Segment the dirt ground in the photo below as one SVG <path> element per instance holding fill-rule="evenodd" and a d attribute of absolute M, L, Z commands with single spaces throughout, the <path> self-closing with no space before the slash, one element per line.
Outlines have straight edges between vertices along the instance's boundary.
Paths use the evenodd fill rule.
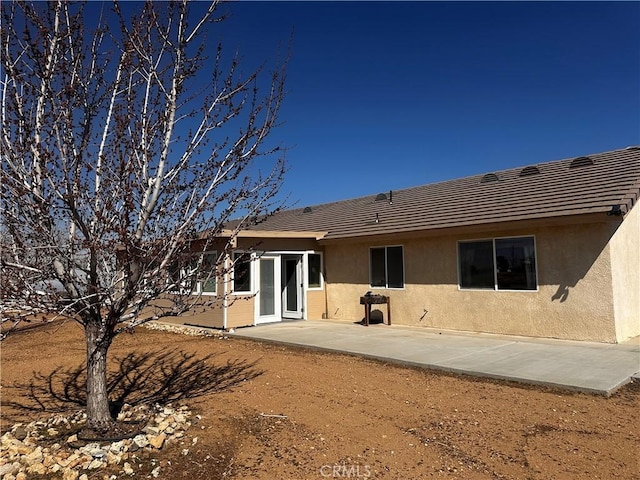
<path fill-rule="evenodd" d="M 186 404 L 203 418 L 189 430 L 188 455 L 183 454 L 184 445 L 171 445 L 158 453 L 162 479 L 310 479 L 337 478 L 407 479 L 440 478 L 465 479 L 640 479 L 640 387 L 630 384 L 610 398 L 449 375 L 358 358 L 228 338 L 196 337 L 141 328 L 117 338 L 110 352 L 114 399 L 133 404 L 148 402 Z M 25 330 L 11 335 L 1 344 L 2 429 L 17 421 L 33 420 L 58 411 L 77 410 L 83 401 L 81 367 L 84 356 L 82 330 L 71 321 Z M 146 478 L 141 470 L 134 478 Z"/>

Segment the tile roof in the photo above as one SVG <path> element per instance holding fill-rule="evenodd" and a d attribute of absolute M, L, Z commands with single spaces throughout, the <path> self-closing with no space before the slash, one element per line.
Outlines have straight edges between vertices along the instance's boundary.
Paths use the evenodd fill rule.
<path fill-rule="evenodd" d="M 613 206 L 619 205 L 623 213 L 629 211 L 640 199 L 640 147 L 629 147 L 609 152 L 515 168 L 393 191 L 389 200 L 390 192 L 342 201 L 283 211 L 249 228 L 254 230 L 289 231 L 327 231 L 326 239 L 416 231 L 573 215 L 610 212 Z"/>

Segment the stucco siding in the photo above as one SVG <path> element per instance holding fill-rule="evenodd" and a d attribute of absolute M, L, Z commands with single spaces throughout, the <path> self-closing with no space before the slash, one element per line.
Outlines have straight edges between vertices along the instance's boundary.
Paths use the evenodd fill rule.
<path fill-rule="evenodd" d="M 223 310 L 220 305 L 212 306 L 203 306 L 197 307 L 179 317 L 169 317 L 168 320 L 174 323 L 193 325 L 214 328 L 223 328 Z"/>
<path fill-rule="evenodd" d="M 301 252 L 307 250 L 312 250 L 317 247 L 317 242 L 312 239 L 271 238 L 237 238 L 237 249 L 254 249 L 258 251 L 290 251 Z"/>
<path fill-rule="evenodd" d="M 393 324 L 416 325 L 447 329 L 606 342 L 616 342 L 611 281 L 611 269 L 608 243 L 611 233 L 611 225 L 604 223 L 527 228 L 434 237 L 398 239 L 390 241 L 326 245 L 326 252 L 328 318 L 349 321 L 362 319 L 364 311 L 358 298 L 368 291 L 390 296 Z M 465 290 L 458 287 L 457 245 L 459 240 L 466 240 L 530 235 L 535 236 L 538 279 L 538 289 L 534 291 Z M 382 289 L 369 287 L 369 248 L 377 245 L 402 245 L 404 249 L 405 288 L 400 289 Z M 380 311 L 386 313 L 384 306 Z"/>
<path fill-rule="evenodd" d="M 245 297 L 241 296 L 235 297 L 232 296 L 230 300 L 230 304 L 227 310 L 227 328 L 234 328 L 242 326 L 254 325 L 255 305 L 255 297 Z"/>
<path fill-rule="evenodd" d="M 308 290 L 307 293 L 306 318 L 311 320 L 315 320 L 325 318 L 325 290 Z"/>
<path fill-rule="evenodd" d="M 616 322 L 616 337 L 618 342 L 640 335 L 640 208 L 636 205 L 625 217 L 623 222 L 613 235 L 611 242 L 612 281 L 613 289 L 614 307 Z"/>
<path fill-rule="evenodd" d="M 223 310 L 220 299 L 215 296 L 201 296 L 192 309 L 179 316 L 160 317 L 160 321 L 170 323 L 182 325 L 186 324 L 214 328 L 223 328 Z M 161 313 L 164 307 L 169 307 L 171 303 L 168 299 L 157 299 L 153 304 L 143 310 L 142 317 L 152 317 Z"/>

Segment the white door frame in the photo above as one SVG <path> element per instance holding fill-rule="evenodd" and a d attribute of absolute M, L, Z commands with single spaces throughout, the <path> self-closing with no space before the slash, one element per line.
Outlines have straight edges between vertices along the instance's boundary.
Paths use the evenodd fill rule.
<path fill-rule="evenodd" d="M 258 256 L 255 260 L 255 288 L 256 293 L 255 302 L 254 325 L 274 322 L 278 322 L 282 320 L 281 289 L 281 257 L 277 254 L 266 253 Z M 261 262 L 272 262 L 272 278 L 265 277 L 264 279 L 260 275 L 264 274 L 268 275 Z M 265 306 L 270 307 L 267 313 L 262 312 L 261 307 L 265 301 Z M 268 300 L 262 295 L 268 295 L 273 297 L 270 306 Z M 269 282 L 271 287 L 269 290 L 261 291 L 261 287 L 269 287 Z M 266 283 L 262 283 L 265 279 Z"/>
<path fill-rule="evenodd" d="M 284 254 L 281 256 L 282 260 L 281 276 L 282 296 L 282 317 L 292 319 L 302 319 L 304 315 L 304 288 L 303 265 L 304 252 L 293 254 Z M 294 276 L 291 282 L 286 283 L 287 267 L 287 263 L 295 261 Z M 296 308 L 291 310 L 288 309 L 288 302 L 289 296 L 292 292 L 291 287 L 294 287 L 293 293 L 295 294 Z"/>

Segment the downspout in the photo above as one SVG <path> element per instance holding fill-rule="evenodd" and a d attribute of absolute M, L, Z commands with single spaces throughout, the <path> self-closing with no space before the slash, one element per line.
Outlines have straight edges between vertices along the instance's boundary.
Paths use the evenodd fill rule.
<path fill-rule="evenodd" d="M 228 296 L 229 268 L 229 254 L 225 252 L 225 256 L 223 264 L 224 265 L 223 286 L 223 300 L 222 305 L 223 313 L 223 330 L 227 330 L 227 326 L 228 320 L 227 321 L 228 300 Z"/>

